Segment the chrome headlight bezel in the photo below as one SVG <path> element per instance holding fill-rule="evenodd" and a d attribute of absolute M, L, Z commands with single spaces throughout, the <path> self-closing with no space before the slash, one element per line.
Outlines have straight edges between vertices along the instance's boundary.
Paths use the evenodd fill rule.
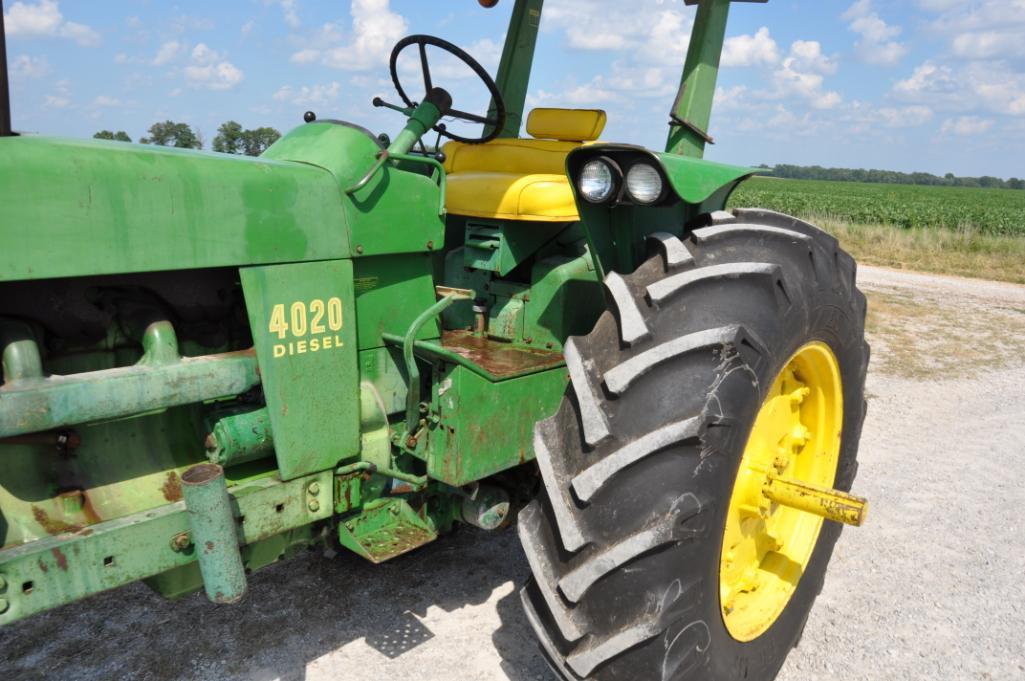
<path fill-rule="evenodd" d="M 666 183 L 661 172 L 654 164 L 644 161 L 639 161 L 632 164 L 626 171 L 625 182 L 626 194 L 635 204 L 647 206 L 656 204 L 664 197 L 666 189 Z M 639 190 L 639 183 L 643 181 L 650 181 L 654 179 L 656 192 L 642 194 Z M 650 173 L 649 177 L 644 180 L 638 180 L 638 173 Z M 631 178 L 635 178 L 632 182 Z"/>
<path fill-rule="evenodd" d="M 618 171 L 618 167 L 609 158 L 599 157 L 587 161 L 582 167 L 576 179 L 576 187 L 581 196 L 590 203 L 597 204 L 607 203 L 616 197 L 618 193 L 618 186 L 621 181 L 621 175 Z M 589 192 L 585 187 L 584 183 L 588 178 L 589 169 L 607 176 L 601 179 L 606 182 L 601 192 Z"/>

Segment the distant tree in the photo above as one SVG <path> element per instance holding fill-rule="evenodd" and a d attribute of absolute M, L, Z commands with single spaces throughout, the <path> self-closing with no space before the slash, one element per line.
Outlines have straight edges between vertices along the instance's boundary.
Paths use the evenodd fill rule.
<path fill-rule="evenodd" d="M 139 142 L 143 144 L 152 144 L 162 146 L 171 146 L 181 148 L 201 149 L 204 144 L 198 132 L 194 130 L 187 123 L 178 123 L 168 120 L 154 124 L 148 129 L 149 137 L 140 138 Z"/>
<path fill-rule="evenodd" d="M 271 127 L 260 127 L 255 129 L 246 131 L 243 135 L 243 145 L 245 154 L 251 156 L 259 156 L 271 145 L 281 137 L 280 132 Z"/>
<path fill-rule="evenodd" d="M 951 173 L 946 173 L 943 177 L 923 172 L 906 173 L 902 172 L 876 169 L 861 169 L 827 168 L 820 166 L 799 166 L 780 164 L 772 168 L 771 176 L 792 179 L 842 181 L 914 185 L 1001 188 L 1008 189 L 1021 188 L 1025 189 L 1025 181 L 1016 178 L 1006 181 L 993 176 L 971 177 L 958 177 Z"/>
<path fill-rule="evenodd" d="M 232 120 L 221 124 L 218 129 L 217 134 L 214 138 L 212 144 L 213 151 L 217 152 L 235 154 L 243 153 L 243 137 L 245 133 L 242 127 L 238 122 Z"/>
<path fill-rule="evenodd" d="M 276 129 L 269 127 L 261 127 L 254 129 L 243 129 L 241 125 L 235 121 L 231 120 L 221 124 L 218 129 L 218 133 L 212 144 L 212 150 L 223 153 L 242 154 L 253 156 L 259 156 L 282 135 Z"/>
<path fill-rule="evenodd" d="M 94 134 L 93 138 L 97 139 L 117 141 L 128 142 L 132 141 L 125 131 L 120 131 L 114 132 L 107 130 L 103 130 Z"/>

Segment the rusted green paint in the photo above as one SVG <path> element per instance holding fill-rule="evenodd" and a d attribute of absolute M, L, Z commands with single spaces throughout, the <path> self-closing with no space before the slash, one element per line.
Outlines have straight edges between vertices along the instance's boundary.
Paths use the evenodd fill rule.
<path fill-rule="evenodd" d="M 194 551 L 175 551 L 170 540 L 181 533 L 191 531 L 184 502 L 175 502 L 84 528 L 0 550 L 0 573 L 8 584 L 9 609 L 0 615 L 2 625 L 57 605 L 193 563 L 197 559 Z M 332 516 L 331 504 L 325 504 L 316 511 L 311 511 L 306 499 L 309 486 L 313 482 L 330 491 L 333 477 L 330 470 L 314 475 L 283 483 L 272 478 L 261 478 L 229 489 L 235 505 L 234 517 L 245 521 L 237 523 L 240 543 L 253 544 Z"/>
<path fill-rule="evenodd" d="M 8 382 L 0 386 L 0 398 L 5 406 L 0 411 L 0 438 L 56 429 L 79 424 L 124 417 L 243 393 L 259 383 L 255 355 L 250 350 L 203 357 L 187 358 L 157 365 L 143 364 L 77 374 L 71 376 L 26 378 Z"/>
<path fill-rule="evenodd" d="M 432 541 L 438 536 L 426 511 L 426 505 L 415 511 L 403 498 L 381 500 L 365 506 L 363 512 L 358 515 L 342 519 L 339 525 L 339 540 L 342 545 L 373 563 L 381 563 Z"/>
<path fill-rule="evenodd" d="M 535 421 L 549 416 L 557 409 L 568 381 L 568 374 L 562 367 L 493 383 L 476 373 L 461 366 L 444 365 L 435 384 L 445 386 L 444 394 L 436 395 L 440 420 L 437 427 L 431 432 L 427 453 L 428 476 L 454 486 L 461 486 L 533 460 L 532 433 Z"/>

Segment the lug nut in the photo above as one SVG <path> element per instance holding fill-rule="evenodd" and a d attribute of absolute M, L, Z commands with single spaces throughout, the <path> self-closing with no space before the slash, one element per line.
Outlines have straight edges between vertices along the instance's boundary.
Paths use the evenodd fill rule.
<path fill-rule="evenodd" d="M 308 489 L 308 493 L 315 496 L 319 494 L 320 487 L 318 482 L 314 481 L 309 484 Z"/>
<path fill-rule="evenodd" d="M 315 512 L 319 511 L 320 505 L 319 500 L 313 499 L 308 502 L 308 507 L 311 512 Z"/>

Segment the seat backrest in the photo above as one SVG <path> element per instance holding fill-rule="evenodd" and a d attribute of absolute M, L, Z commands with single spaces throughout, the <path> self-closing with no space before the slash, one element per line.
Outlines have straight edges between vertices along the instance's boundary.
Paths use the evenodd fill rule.
<path fill-rule="evenodd" d="M 606 121 L 606 114 L 602 110 L 538 108 L 531 111 L 527 120 L 527 132 L 535 139 L 518 139 L 500 138 L 484 144 L 473 145 L 454 142 L 447 143 L 442 149 L 446 155 L 445 168 L 448 173 L 473 172 L 498 172 L 518 174 L 563 174 L 565 170 L 565 160 L 568 152 L 584 143 L 596 140 L 602 131 Z"/>
<path fill-rule="evenodd" d="M 535 108 L 529 113 L 526 126 L 527 133 L 536 139 L 587 142 L 597 140 L 606 125 L 607 116 L 603 110 L 588 109 Z"/>

